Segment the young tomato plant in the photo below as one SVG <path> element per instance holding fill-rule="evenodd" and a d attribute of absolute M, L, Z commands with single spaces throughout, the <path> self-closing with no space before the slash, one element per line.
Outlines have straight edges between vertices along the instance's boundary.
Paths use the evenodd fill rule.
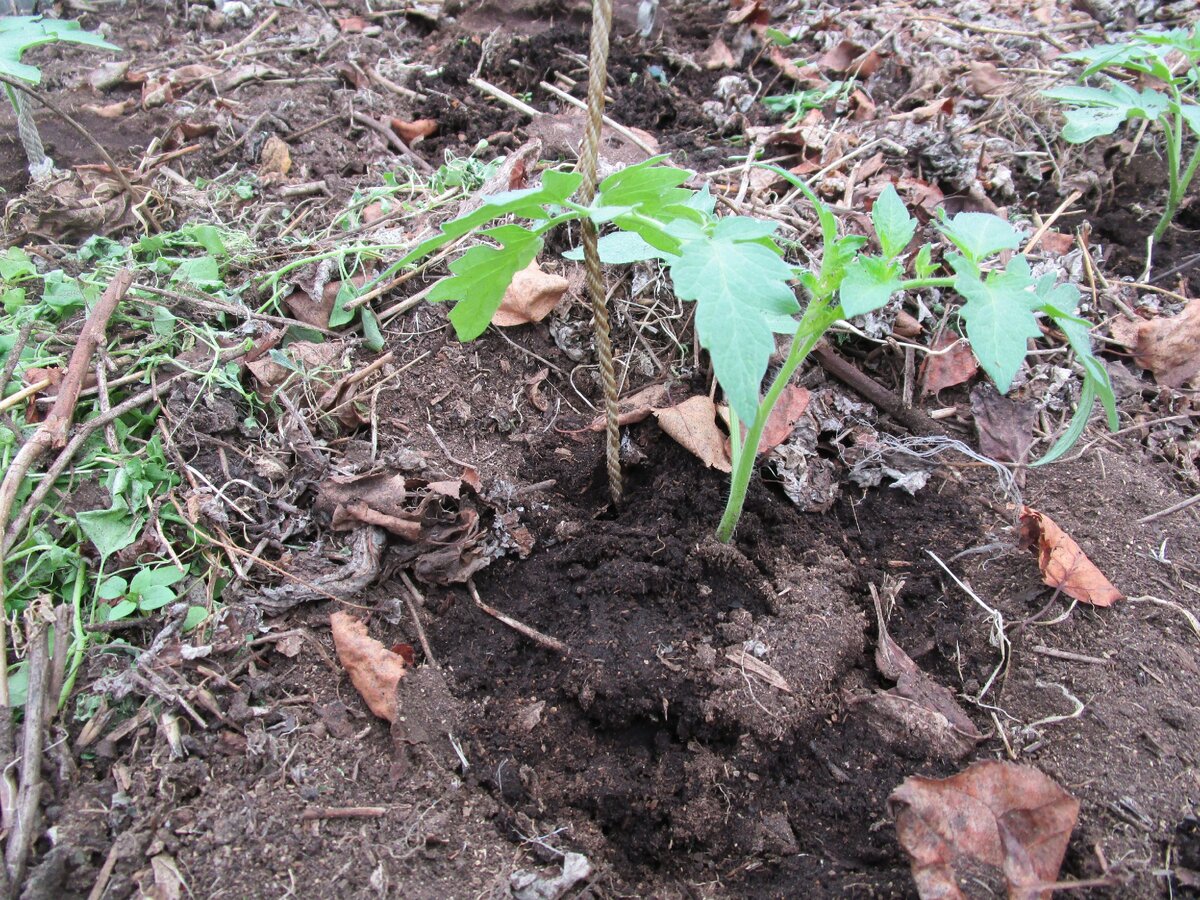
<path fill-rule="evenodd" d="M 1137 32 L 1125 43 L 1101 45 L 1061 56 L 1085 64 L 1080 77 L 1102 76 L 1102 86 L 1067 86 L 1043 92 L 1044 96 L 1067 105 L 1062 136 L 1067 142 L 1080 144 L 1113 132 L 1125 121 L 1140 120 L 1156 123 L 1163 130 L 1168 179 L 1168 196 L 1164 212 L 1152 235 L 1154 241 L 1161 239 L 1185 196 L 1200 163 L 1200 140 L 1192 147 L 1190 159 L 1186 159 L 1185 139 L 1189 132 L 1200 139 L 1200 42 L 1200 25 L 1189 32 L 1179 29 L 1163 32 Z M 1139 89 L 1117 79 L 1116 75 L 1132 76 L 1135 80 L 1154 79 L 1158 86 Z"/>
<path fill-rule="evenodd" d="M 667 269 L 679 298 L 696 302 L 695 328 L 729 404 L 733 471 L 728 502 L 716 536 L 730 541 L 741 512 L 764 427 L 784 387 L 818 341 L 836 321 L 878 310 L 898 291 L 935 287 L 954 290 L 966 300 L 960 313 L 978 361 L 1002 392 L 1008 390 L 1026 354 L 1028 339 L 1042 335 L 1036 316 L 1047 316 L 1063 331 L 1086 373 L 1081 402 L 1069 429 L 1040 463 L 1057 458 L 1081 436 L 1097 396 L 1103 401 L 1111 428 L 1116 428 L 1116 411 L 1108 375 L 1091 350 L 1088 322 L 1073 315 L 1079 291 L 1048 276 L 1035 280 L 1023 255 L 1013 255 L 1002 269 L 993 267 L 997 256 L 1017 249 L 1020 236 L 1010 224 L 995 216 L 962 212 L 938 227 L 955 249 L 945 256 L 954 276 L 936 277 L 929 244 L 915 255 L 912 278 L 906 278 L 903 257 L 917 225 L 890 185 L 877 200 L 871 214 L 881 255 L 862 252 L 869 239 L 859 235 L 838 236 L 836 219 L 803 182 L 785 170 L 766 166 L 801 190 L 818 211 L 823 249 L 817 270 L 790 265 L 775 238 L 777 223 L 744 216 L 716 217 L 711 194 L 681 187 L 691 174 L 654 158 L 611 174 L 600 185 L 594 201 L 586 206 L 570 201 L 580 182 L 578 175 L 547 171 L 540 187 L 492 196 L 473 212 L 443 225 L 442 230 L 389 268 L 380 279 L 473 231 L 494 243 L 473 246 L 449 266 L 452 274 L 434 286 L 429 296 L 434 301 L 458 301 L 449 315 L 460 339 L 471 340 L 486 330 L 513 276 L 538 256 L 548 230 L 585 217 L 616 228 L 599 240 L 602 262 L 623 263 L 659 258 Z M 778 333 L 792 336 L 789 353 L 763 394 L 762 389 Z M 528 226 L 509 223 L 478 229 L 507 215 L 529 220 Z M 797 299 L 794 282 L 803 288 L 804 306 Z"/>

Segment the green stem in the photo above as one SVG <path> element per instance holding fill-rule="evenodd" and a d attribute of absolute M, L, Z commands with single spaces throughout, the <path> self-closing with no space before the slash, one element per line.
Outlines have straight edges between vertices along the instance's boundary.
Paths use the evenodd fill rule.
<path fill-rule="evenodd" d="M 1168 186 L 1168 198 L 1163 214 L 1152 235 L 1153 242 L 1159 241 L 1165 233 L 1183 197 L 1181 189 L 1180 166 L 1182 151 L 1182 139 L 1184 131 L 1184 124 L 1181 114 L 1177 113 L 1174 118 L 1174 122 L 1164 121 L 1164 127 L 1166 139 Z"/>
<path fill-rule="evenodd" d="M 72 592 L 73 616 L 73 639 L 68 673 L 64 681 L 58 703 L 58 710 L 63 709 L 72 691 L 78 673 L 81 667 L 87 644 L 87 637 L 82 620 L 81 600 L 86 581 L 86 569 L 81 563 L 77 569 L 75 584 Z M 61 640 L 63 636 L 55 634 L 55 641 Z M 101 571 L 97 583 L 102 575 Z"/>
<path fill-rule="evenodd" d="M 831 306 L 825 301 L 814 301 L 801 320 L 787 358 L 765 395 L 733 461 L 729 498 L 723 515 L 716 532 L 717 539 L 723 543 L 729 543 L 741 515 L 750 479 L 753 473 L 763 432 L 771 412 L 792 376 L 831 325 L 841 317 L 840 306 Z M 731 429 L 741 429 L 736 417 L 731 417 Z"/>
<path fill-rule="evenodd" d="M 931 288 L 953 288 L 956 279 L 952 277 L 933 277 L 921 279 L 910 279 L 902 282 L 899 289 L 901 291 L 910 291 Z"/>

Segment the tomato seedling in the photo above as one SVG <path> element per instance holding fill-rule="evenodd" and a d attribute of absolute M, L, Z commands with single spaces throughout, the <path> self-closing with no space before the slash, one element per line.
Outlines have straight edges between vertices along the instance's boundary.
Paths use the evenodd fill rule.
<path fill-rule="evenodd" d="M 881 308 L 899 291 L 938 288 L 955 290 L 965 301 L 959 313 L 979 363 L 1003 393 L 1008 390 L 1025 357 L 1029 338 L 1041 337 L 1037 316 L 1047 317 L 1063 332 L 1085 371 L 1081 401 L 1069 429 L 1038 464 L 1056 459 L 1081 436 L 1097 397 L 1104 403 L 1110 427 L 1117 428 L 1115 403 L 1107 372 L 1091 350 L 1088 322 L 1074 315 L 1079 290 L 1048 275 L 1035 279 L 1023 254 L 1013 254 L 1001 269 L 995 258 L 1018 250 L 1020 237 L 1014 226 L 994 215 L 963 212 L 937 225 L 953 248 L 945 257 L 954 275 L 936 277 L 931 245 L 925 245 L 912 258 L 913 277 L 905 278 L 905 254 L 918 225 L 890 185 L 875 202 L 871 215 L 881 254 L 866 253 L 867 236 L 838 236 L 836 218 L 803 181 L 781 168 L 765 166 L 797 187 L 815 207 L 819 219 L 823 252 L 817 270 L 790 264 L 776 238 L 778 222 L 737 215 L 717 217 L 712 194 L 681 187 L 692 173 L 666 164 L 661 156 L 615 172 L 601 183 L 594 201 L 586 206 L 570 201 L 580 182 L 579 175 L 547 170 L 539 187 L 491 196 L 477 210 L 450 222 L 379 276 L 378 283 L 457 238 L 474 233 L 492 242 L 471 247 L 449 266 L 451 275 L 433 286 L 429 299 L 456 302 L 449 316 L 461 340 L 475 339 L 491 321 L 513 276 L 536 258 L 550 229 L 585 217 L 614 229 L 600 239 L 600 258 L 607 264 L 659 259 L 667 269 L 679 298 L 696 303 L 695 329 L 729 405 L 733 471 L 728 502 L 717 531 L 718 539 L 729 542 L 738 522 L 766 422 L 785 385 L 833 323 Z M 789 353 L 763 394 L 762 389 L 778 334 L 792 335 Z M 530 221 L 483 227 L 497 219 L 511 216 Z M 793 283 L 801 286 L 806 303 L 799 303 Z"/>

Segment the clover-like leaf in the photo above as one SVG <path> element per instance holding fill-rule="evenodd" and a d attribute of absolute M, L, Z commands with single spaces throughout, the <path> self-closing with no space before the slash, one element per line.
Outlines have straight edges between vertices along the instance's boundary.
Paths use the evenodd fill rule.
<path fill-rule="evenodd" d="M 967 301 L 960 311 L 973 350 L 981 365 L 1002 393 L 1007 392 L 1026 355 L 1028 339 L 1037 337 L 1041 334 L 1031 308 L 1036 299 L 1027 262 L 1021 257 L 1014 257 L 1004 271 L 992 272 L 983 280 L 970 271 L 959 271 L 953 286 Z"/>
<path fill-rule="evenodd" d="M 458 339 L 465 341 L 472 340 L 483 332 L 491 321 L 516 273 L 528 266 L 542 249 L 543 241 L 539 235 L 517 225 L 501 225 L 480 233 L 497 241 L 501 246 L 479 245 L 470 249 L 448 266 L 453 275 L 437 283 L 430 292 L 429 301 L 436 302 L 451 300 L 458 301 L 450 314 Z"/>
<path fill-rule="evenodd" d="M 884 306 L 895 292 L 900 289 L 902 282 L 899 265 L 884 258 L 873 256 L 859 256 L 847 268 L 839 289 L 840 302 L 844 315 L 849 318 L 876 310 Z"/>
<path fill-rule="evenodd" d="M 793 270 L 775 251 L 755 241 L 734 241 L 727 238 L 708 237 L 685 244 L 680 257 L 669 264 L 677 296 L 697 302 L 696 327 L 701 345 L 709 351 L 716 376 L 737 416 L 747 422 L 754 419 L 759 403 L 759 389 L 775 346 L 774 333 L 795 331 L 793 316 L 800 309 L 789 283 Z"/>
<path fill-rule="evenodd" d="M 917 222 L 911 215 L 892 184 L 888 184 L 876 200 L 871 213 L 873 224 L 884 256 L 890 259 L 897 257 L 905 250 L 915 234 Z"/>

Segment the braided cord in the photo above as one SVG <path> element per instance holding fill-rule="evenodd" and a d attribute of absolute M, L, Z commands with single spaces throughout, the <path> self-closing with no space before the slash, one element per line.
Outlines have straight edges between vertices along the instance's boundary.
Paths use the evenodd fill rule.
<path fill-rule="evenodd" d="M 610 322 L 598 250 L 596 225 L 589 219 L 583 219 L 582 228 L 586 281 L 593 312 L 595 334 L 604 395 L 606 426 L 606 460 L 610 493 L 614 503 L 619 503 L 622 495 L 622 481 L 619 453 L 619 431 L 617 401 L 617 384 L 613 358 Z M 591 32 L 586 130 L 579 165 L 582 176 L 581 202 L 589 205 L 595 196 L 598 179 L 599 151 L 604 104 L 612 13 L 612 0 L 593 0 L 593 18 Z"/>
<path fill-rule="evenodd" d="M 52 165 L 45 152 L 30 105 L 20 94 L 5 85 L 5 90 L 17 116 L 17 129 L 19 138 L 29 163 L 29 170 L 36 180 L 45 175 Z"/>

